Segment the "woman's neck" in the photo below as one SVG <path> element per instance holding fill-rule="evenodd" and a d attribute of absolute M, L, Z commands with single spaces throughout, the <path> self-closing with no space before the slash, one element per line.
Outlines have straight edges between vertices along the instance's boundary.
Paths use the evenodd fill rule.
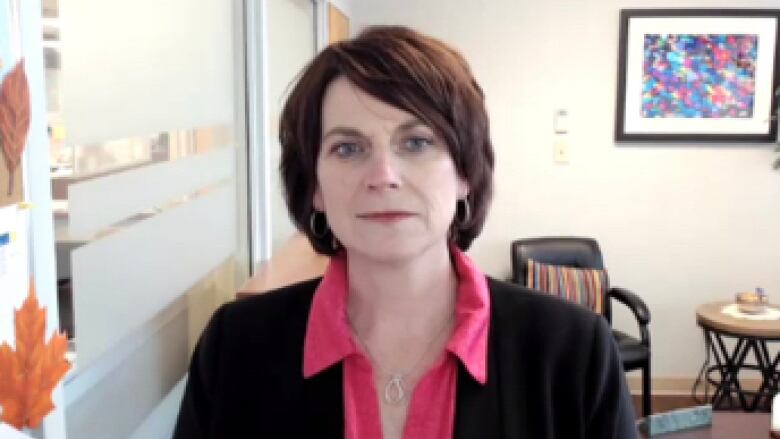
<path fill-rule="evenodd" d="M 438 330 L 446 320 L 450 320 L 454 313 L 457 283 L 457 275 L 450 259 L 449 248 L 445 245 L 433 246 L 414 258 L 395 263 L 388 263 L 348 253 L 348 284 L 350 288 L 348 302 L 348 315 L 355 330 L 367 339 L 392 337 L 407 338 L 423 337 Z"/>

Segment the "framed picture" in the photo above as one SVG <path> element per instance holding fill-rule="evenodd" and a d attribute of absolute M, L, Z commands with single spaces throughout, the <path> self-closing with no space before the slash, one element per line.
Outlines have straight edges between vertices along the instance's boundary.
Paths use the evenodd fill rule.
<path fill-rule="evenodd" d="M 621 9 L 620 24 L 617 107 L 615 141 L 660 141 L 771 142 L 777 139 L 777 122 L 773 116 L 778 104 L 775 91 L 779 87 L 780 45 L 778 36 L 780 10 L 738 9 Z"/>

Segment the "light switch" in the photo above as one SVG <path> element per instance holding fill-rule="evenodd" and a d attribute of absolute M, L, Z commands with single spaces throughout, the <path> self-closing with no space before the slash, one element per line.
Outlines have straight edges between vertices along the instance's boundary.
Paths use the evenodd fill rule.
<path fill-rule="evenodd" d="M 554 118 L 554 132 L 557 134 L 564 134 L 568 133 L 569 127 L 568 118 L 568 114 L 567 110 L 560 109 L 555 111 Z"/>
<path fill-rule="evenodd" d="M 569 146 L 568 141 L 564 138 L 560 138 L 555 140 L 554 147 L 554 162 L 560 164 L 569 164 Z"/>

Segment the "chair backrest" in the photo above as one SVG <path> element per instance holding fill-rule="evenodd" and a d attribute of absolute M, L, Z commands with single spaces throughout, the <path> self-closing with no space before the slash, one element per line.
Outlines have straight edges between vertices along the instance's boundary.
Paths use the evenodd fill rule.
<path fill-rule="evenodd" d="M 541 237 L 537 238 L 520 239 L 511 243 L 512 281 L 526 287 L 527 279 L 527 268 L 529 259 L 546 264 L 560 265 L 579 268 L 604 270 L 603 261 L 599 245 L 595 239 L 582 237 Z"/>

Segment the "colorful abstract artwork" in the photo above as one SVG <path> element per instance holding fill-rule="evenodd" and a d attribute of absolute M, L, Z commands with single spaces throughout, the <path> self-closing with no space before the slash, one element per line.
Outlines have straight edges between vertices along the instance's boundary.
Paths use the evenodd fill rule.
<path fill-rule="evenodd" d="M 617 113 L 615 135 L 617 141 L 650 141 L 667 140 L 771 142 L 777 137 L 777 126 L 771 122 L 772 109 L 776 107 L 774 91 L 780 83 L 778 72 L 778 28 L 780 24 L 780 10 L 721 9 L 717 10 L 691 9 L 635 9 L 621 11 Z"/>
<path fill-rule="evenodd" d="M 754 115 L 755 69 L 757 58 L 758 35 L 668 35 L 650 34 L 644 36 L 644 68 L 641 111 L 642 117 L 709 118 L 749 118 Z"/>

